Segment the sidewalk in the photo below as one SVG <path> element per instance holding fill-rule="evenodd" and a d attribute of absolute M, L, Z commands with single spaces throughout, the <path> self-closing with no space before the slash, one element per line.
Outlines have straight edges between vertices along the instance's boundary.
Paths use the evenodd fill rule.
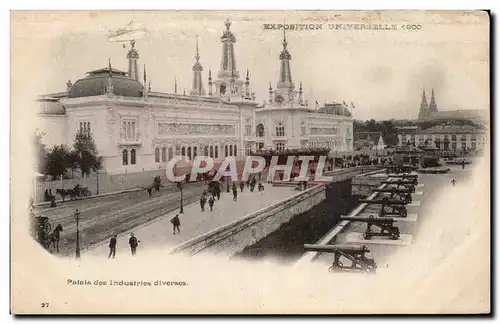
<path fill-rule="evenodd" d="M 161 248 L 167 250 L 177 245 L 236 220 L 240 219 L 249 214 L 265 207 L 283 200 L 297 193 L 293 188 L 279 187 L 273 187 L 269 185 L 265 185 L 265 191 L 260 193 L 256 191 L 252 193 L 245 186 L 244 193 L 238 192 L 238 201 L 234 203 L 232 193 L 223 192 L 219 201 L 216 200 L 213 211 L 211 213 L 207 202 L 204 213 L 201 210 L 199 202 L 184 206 L 184 214 L 179 216 L 181 221 L 180 234 L 173 235 L 173 227 L 169 220 L 179 211 L 165 215 L 148 224 L 143 225 L 118 237 L 117 250 L 117 258 L 123 256 L 130 256 L 130 248 L 128 244 L 129 235 L 132 231 L 140 242 L 139 246 L 137 250 L 138 255 L 145 249 Z M 101 244 L 103 245 L 95 246 L 82 254 L 86 255 L 107 257 L 109 250 L 108 246 L 109 240 Z"/>

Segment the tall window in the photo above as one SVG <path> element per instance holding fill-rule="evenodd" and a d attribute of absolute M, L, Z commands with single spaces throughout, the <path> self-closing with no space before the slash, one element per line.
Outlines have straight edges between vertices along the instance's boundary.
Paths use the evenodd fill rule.
<path fill-rule="evenodd" d="M 161 149 L 157 148 L 155 150 L 155 163 L 159 163 L 160 161 L 160 150 Z"/>
<path fill-rule="evenodd" d="M 245 128 L 245 136 L 251 136 L 252 134 L 252 125 L 246 125 Z"/>
<path fill-rule="evenodd" d="M 256 133 L 257 137 L 263 137 L 264 135 L 264 127 L 262 123 L 259 123 L 256 128 Z"/>
<path fill-rule="evenodd" d="M 197 155 L 197 148 L 196 145 L 193 149 L 193 160 Z"/>
<path fill-rule="evenodd" d="M 210 152 L 210 157 L 213 158 L 214 156 L 214 152 L 213 147 L 214 146 L 210 145 L 210 150 L 209 148 Z"/>
<path fill-rule="evenodd" d="M 237 145 L 234 145 L 234 151 L 233 151 L 235 158 L 237 155 Z"/>
<path fill-rule="evenodd" d="M 130 156 L 131 156 L 130 161 L 131 159 L 131 165 L 135 165 L 136 163 L 136 151 L 135 149 L 131 149 Z"/>
<path fill-rule="evenodd" d="M 122 137 L 125 139 L 135 139 L 136 137 L 136 122 L 133 120 L 124 120 L 122 124 Z"/>
<path fill-rule="evenodd" d="M 218 146 L 215 146 L 215 152 L 214 157 L 217 158 L 218 158 L 218 154 L 219 156 L 218 151 Z"/>
<path fill-rule="evenodd" d="M 90 122 L 86 121 L 81 121 L 80 124 L 80 132 L 86 133 L 90 133 Z"/>
<path fill-rule="evenodd" d="M 184 156 L 186 155 L 186 148 L 184 147 L 182 147 L 181 151 L 181 155 Z"/>
<path fill-rule="evenodd" d="M 204 156 L 209 156 L 209 149 L 208 145 L 204 147 Z"/>
<path fill-rule="evenodd" d="M 285 130 L 284 126 L 280 123 L 276 126 L 276 135 L 277 137 L 281 137 L 285 136 Z"/>
<path fill-rule="evenodd" d="M 228 155 L 228 145 L 225 145 L 225 157 L 229 156 Z"/>
<path fill-rule="evenodd" d="M 128 165 L 128 152 L 125 148 L 122 152 L 122 164 L 124 165 Z"/>
<path fill-rule="evenodd" d="M 245 149 L 245 155 L 247 155 L 247 156 L 251 154 L 252 149 L 252 145 L 250 144 L 246 144 Z"/>
<path fill-rule="evenodd" d="M 168 161 L 170 161 L 173 157 L 173 149 L 174 148 L 170 147 L 168 149 Z"/>
<path fill-rule="evenodd" d="M 285 146 L 286 145 L 282 142 L 278 142 L 276 145 L 276 150 L 279 151 L 284 150 Z"/>
<path fill-rule="evenodd" d="M 451 135 L 452 141 L 456 141 L 457 140 L 457 136 L 455 135 Z"/>
<path fill-rule="evenodd" d="M 166 148 L 164 147 L 163 146 L 161 156 L 162 162 L 166 162 Z"/>
<path fill-rule="evenodd" d="M 192 149 L 190 145 L 187 149 L 187 155 L 191 160 L 192 154 Z"/>
<path fill-rule="evenodd" d="M 305 122 L 302 122 L 301 125 L 301 134 L 302 136 L 306 135 L 306 126 Z"/>
<path fill-rule="evenodd" d="M 229 147 L 229 156 L 233 156 L 233 147 L 231 144 Z"/>

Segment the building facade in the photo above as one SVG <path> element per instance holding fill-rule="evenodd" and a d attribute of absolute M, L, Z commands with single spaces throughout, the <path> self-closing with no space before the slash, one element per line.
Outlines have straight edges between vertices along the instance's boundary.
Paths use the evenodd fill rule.
<path fill-rule="evenodd" d="M 104 170 L 112 174 L 130 173 L 163 169 L 174 155 L 184 155 L 192 158 L 197 155 L 207 155 L 219 160 L 229 156 L 242 157 L 260 149 L 276 149 L 311 147 L 328 147 L 333 151 L 352 151 L 352 117 L 343 110 L 341 114 L 327 112 L 326 105 L 324 110 L 312 110 L 303 98 L 302 85 L 296 90 L 291 76 L 290 59 L 286 39 L 283 40 L 283 50 L 280 56 L 280 77 L 275 91 L 269 90 L 269 101 L 260 108 L 256 102 L 255 93 L 251 92 L 249 70 L 242 80 L 236 65 L 235 45 L 236 39 L 230 28 L 231 22 L 227 19 L 221 39 L 222 53 L 220 69 L 213 80 L 210 69 L 208 73 L 208 94 L 203 84 L 203 69 L 197 44 L 193 74 L 192 90 L 187 94 L 153 92 L 144 67 L 143 78 L 141 83 L 138 69 L 140 56 L 134 41 L 130 41 L 130 49 L 127 54 L 128 72 L 113 68 L 110 60 L 107 67 L 88 72 L 87 76 L 73 83 L 69 81 L 64 92 L 38 96 L 38 111 L 39 131 L 45 132 L 44 143 L 49 147 L 60 144 L 72 145 L 78 131 L 91 132 L 103 161 Z"/>
<path fill-rule="evenodd" d="M 438 149 L 446 151 L 451 150 L 455 151 L 478 150 L 483 150 L 487 144 L 487 131 L 468 125 L 438 125 L 422 130 L 417 130 L 411 133 L 401 134 L 398 135 L 400 145 L 406 144 L 410 143 L 417 147 L 423 144 L 427 141 L 433 143 Z"/>

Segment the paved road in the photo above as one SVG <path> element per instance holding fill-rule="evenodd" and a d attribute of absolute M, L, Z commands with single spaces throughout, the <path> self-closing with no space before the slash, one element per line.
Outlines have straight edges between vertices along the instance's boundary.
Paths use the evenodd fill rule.
<path fill-rule="evenodd" d="M 60 244 L 60 254 L 65 255 L 73 254 L 76 246 L 76 223 L 73 212 L 78 208 L 80 212 L 80 247 L 84 249 L 108 238 L 111 233 L 121 233 L 179 208 L 180 204 L 180 193 L 176 187 L 164 188 L 158 192 L 153 192 L 153 199 L 149 198 L 146 190 L 84 200 L 61 203 L 56 208 L 44 207 L 35 209 L 36 215 L 47 216 L 53 228 L 60 223 L 63 227 Z M 202 191 L 206 189 L 206 184 L 185 184 L 183 195 L 184 205 L 197 201 Z"/>
<path fill-rule="evenodd" d="M 205 211 L 203 213 L 198 202 L 189 205 L 184 208 L 184 214 L 180 216 L 181 226 L 181 232 L 175 235 L 173 233 L 173 227 L 170 221 L 173 216 L 178 213 L 178 209 L 171 213 L 167 213 L 153 222 L 133 229 L 118 237 L 117 252 L 117 258 L 127 257 L 131 254 L 128 242 L 130 232 L 134 232 L 140 243 L 137 251 L 138 255 L 147 251 L 148 253 L 157 250 L 161 253 L 167 253 L 171 248 L 188 240 L 208 232 L 236 220 L 240 219 L 249 214 L 272 204 L 277 203 L 293 195 L 299 193 L 288 187 L 273 187 L 270 185 L 265 185 L 265 192 L 250 192 L 246 187 L 242 193 L 238 191 L 238 201 L 233 201 L 232 193 L 228 194 L 224 193 L 219 201 L 216 201 L 213 211 L 210 211 L 208 205 L 205 206 Z M 102 244 L 88 251 L 87 254 L 93 256 L 107 257 L 109 250 L 107 241 Z"/>

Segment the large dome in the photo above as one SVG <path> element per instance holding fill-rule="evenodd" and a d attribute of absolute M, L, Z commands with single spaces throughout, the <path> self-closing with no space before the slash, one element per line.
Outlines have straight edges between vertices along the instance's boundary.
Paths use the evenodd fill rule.
<path fill-rule="evenodd" d="M 68 98 L 75 98 L 82 97 L 97 96 L 105 94 L 107 89 L 110 77 L 111 77 L 113 86 L 113 94 L 126 97 L 142 97 L 143 87 L 141 83 L 134 79 L 128 77 L 127 73 L 110 67 L 89 72 L 87 77 L 78 80 L 68 91 Z"/>

